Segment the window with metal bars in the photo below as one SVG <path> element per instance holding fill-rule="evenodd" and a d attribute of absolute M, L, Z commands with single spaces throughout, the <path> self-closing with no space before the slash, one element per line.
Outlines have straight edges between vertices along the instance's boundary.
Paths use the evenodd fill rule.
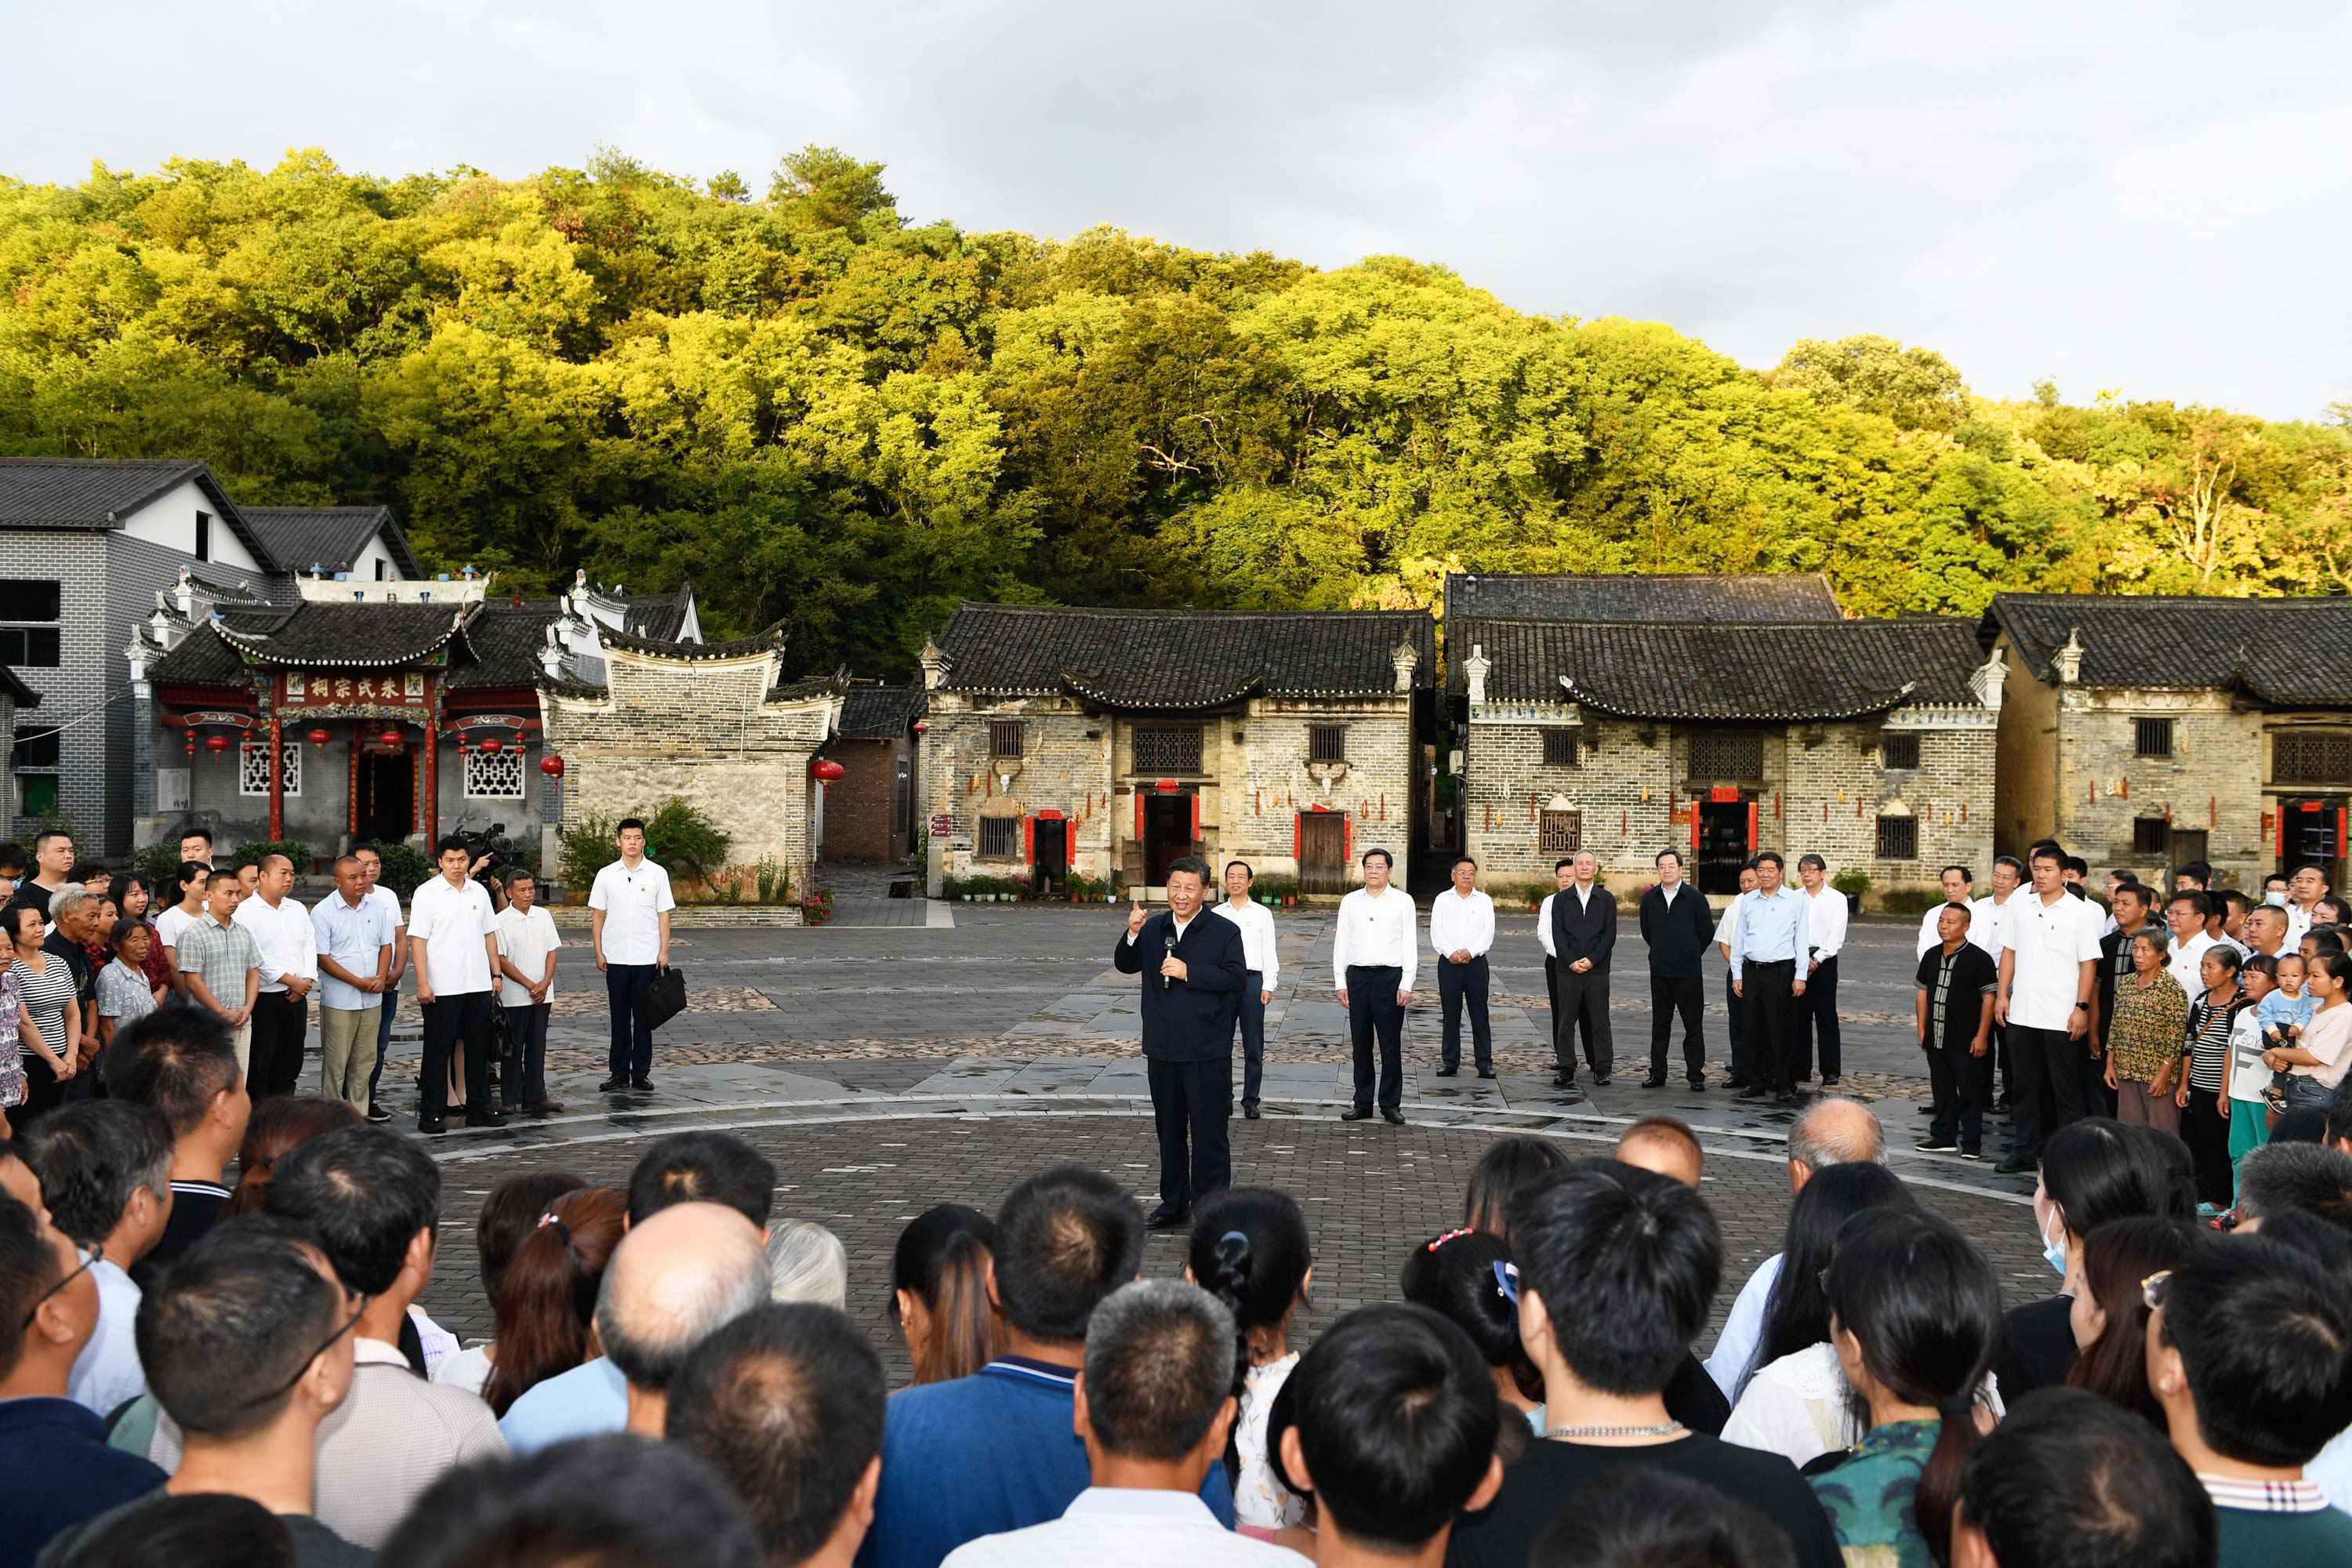
<path fill-rule="evenodd" d="M 1024 724 L 1020 721 L 992 721 L 989 725 L 990 742 L 990 755 L 993 758 L 1019 759 L 1024 755 Z"/>
<path fill-rule="evenodd" d="M 1709 730 L 1696 731 L 1690 738 L 1690 775 L 1696 778 L 1753 781 L 1762 778 L 1762 732 L 1751 730 Z"/>
<path fill-rule="evenodd" d="M 1309 762 L 1320 763 L 1339 763 L 1346 760 L 1346 726 L 1339 724 L 1316 724 L 1308 726 Z"/>
<path fill-rule="evenodd" d="M 1916 770 L 1920 765 L 1920 737 L 1915 733 L 1887 733 L 1882 737 L 1882 766 L 1889 770 Z"/>
<path fill-rule="evenodd" d="M 2142 718 L 2136 719 L 2136 755 L 2147 758 L 2168 758 L 2175 754 L 2174 720 L 2168 718 Z"/>
<path fill-rule="evenodd" d="M 1576 730 L 1561 727 L 1552 727 L 1543 731 L 1544 762 L 1545 766 L 1571 767 L 1578 765 L 1580 758 L 1580 738 Z"/>
<path fill-rule="evenodd" d="M 2352 731 L 2300 731 L 2277 733 L 2273 739 L 2273 778 L 2282 783 L 2325 784 L 2352 782 Z"/>
<path fill-rule="evenodd" d="M 1557 856 L 1575 853 L 1580 847 L 1580 810 L 1544 810 L 1539 815 L 1538 853 Z"/>
<path fill-rule="evenodd" d="M 1906 860 L 1918 858 L 1916 817 L 1906 816 L 1880 816 L 1876 820 L 1876 858 L 1887 860 Z"/>
<path fill-rule="evenodd" d="M 2168 852 L 2169 846 L 2169 822 L 2161 816 L 2136 818 L 2133 823 L 2133 847 L 2136 854 L 2162 855 Z"/>
<path fill-rule="evenodd" d="M 988 816 L 980 819 L 980 858 L 992 859 L 1018 858 L 1022 847 L 1021 818 L 1016 816 Z"/>
<path fill-rule="evenodd" d="M 1199 773 L 1202 769 L 1203 729 L 1199 726 L 1139 728 L 1133 732 L 1134 769 L 1138 773 L 1160 775 Z"/>

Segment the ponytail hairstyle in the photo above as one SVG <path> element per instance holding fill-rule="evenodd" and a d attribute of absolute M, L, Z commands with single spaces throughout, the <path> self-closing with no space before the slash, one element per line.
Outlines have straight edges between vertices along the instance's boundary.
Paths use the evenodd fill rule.
<path fill-rule="evenodd" d="M 1979 1439 L 1975 1411 L 1978 1392 L 2002 1349 L 2003 1309 L 1999 1279 L 1990 1262 L 1945 1219 L 1918 1209 L 1874 1208 L 1855 1215 L 1842 1226 L 1824 1287 L 1836 1326 L 1855 1337 L 1865 1370 L 1896 1399 L 1938 1411 L 1938 1438 L 1920 1475 L 1913 1505 L 1914 1521 L 1938 1562 L 1948 1561 L 1950 1525 L 1963 1464 Z"/>
<path fill-rule="evenodd" d="M 502 1417 L 517 1399 L 538 1384 L 589 1361 L 593 1319 L 604 1273 L 626 1227 L 627 1194 L 611 1187 L 583 1187 L 559 1195 L 514 1250 L 504 1269 L 494 1303 L 496 1328 L 494 1363 L 482 1394 L 495 1414 Z"/>
<path fill-rule="evenodd" d="M 998 1321 L 986 1290 L 986 1270 L 996 1247 L 997 1226 L 990 1216 L 965 1205 L 944 1203 L 927 1211 L 902 1229 L 893 1255 L 892 1280 L 894 1305 L 902 1294 L 924 1308 L 920 1329 L 911 1326 L 903 1306 L 898 1314 L 912 1365 L 914 1384 L 947 1381 L 976 1373 L 994 1356 Z"/>
<path fill-rule="evenodd" d="M 1453 1230 L 1413 1248 L 1402 1269 L 1401 1290 L 1403 1300 L 1428 1308 L 1465 1330 L 1488 1367 L 1506 1370 L 1521 1396 L 1538 1404 L 1546 1398 L 1542 1376 L 1527 1353 L 1519 1335 L 1517 1299 L 1504 1284 L 1513 1265 L 1511 1250 L 1500 1238 L 1479 1230 Z"/>
<path fill-rule="evenodd" d="M 2092 1230 L 2084 1242 L 2084 1288 L 2105 1317 L 2098 1337 L 2082 1348 L 2064 1381 L 2068 1386 L 2084 1389 L 2143 1417 L 2160 1434 L 2168 1431 L 2167 1419 L 2147 1379 L 2145 1344 L 2149 1312 L 2142 1293 L 2142 1281 L 2155 1273 L 2178 1267 L 2203 1244 L 2208 1233 L 2168 1216 L 2144 1215 L 2114 1219 Z"/>
<path fill-rule="evenodd" d="M 263 1197 L 278 1163 L 314 1138 L 364 1121 L 360 1111 L 343 1100 L 314 1095 L 284 1095 L 255 1100 L 238 1152 L 239 1179 L 222 1212 L 223 1220 L 263 1213 Z"/>
<path fill-rule="evenodd" d="M 1243 1188 L 1220 1191 L 1196 1206 L 1186 1260 L 1192 1279 L 1229 1308 L 1235 1324 L 1237 1345 L 1232 1392 L 1238 1403 L 1245 1393 L 1252 1360 L 1252 1335 L 1284 1325 L 1300 1300 L 1312 1264 L 1310 1242 L 1302 1209 L 1289 1194 L 1276 1190 Z M 1226 1457 L 1229 1479 L 1239 1472 L 1235 1437 L 1229 1436 Z"/>

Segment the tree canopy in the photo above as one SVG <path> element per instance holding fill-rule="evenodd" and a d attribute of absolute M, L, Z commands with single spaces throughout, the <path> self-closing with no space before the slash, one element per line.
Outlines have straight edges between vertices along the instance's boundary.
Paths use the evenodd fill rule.
<path fill-rule="evenodd" d="M 1437 265 L 1386 256 L 1325 271 L 1268 254 L 1208 255 L 1103 228 L 1059 241 L 908 221 L 873 163 L 814 146 L 782 158 L 762 197 L 734 170 L 698 184 L 614 153 L 515 181 L 468 169 L 390 179 L 346 173 L 316 150 L 270 168 L 181 160 L 146 175 L 100 168 L 73 188 L 0 180 L 0 451 L 204 459 L 247 502 L 392 504 L 428 562 L 497 569 L 502 584 L 545 592 L 580 567 L 642 592 L 692 579 L 714 636 L 786 621 L 793 666 L 900 674 L 958 597 L 1241 607 L 1434 605 L 1447 572 L 1822 570 L 1852 611 L 1975 613 L 2002 589 L 2211 593 L 2352 592 L 2352 438 L 2345 418 L 2287 424 L 2161 401 L 1979 398 L 1941 353 L 1874 336 L 1797 342 L 1772 370 L 1753 373 L 1662 323 L 1523 314 Z"/>

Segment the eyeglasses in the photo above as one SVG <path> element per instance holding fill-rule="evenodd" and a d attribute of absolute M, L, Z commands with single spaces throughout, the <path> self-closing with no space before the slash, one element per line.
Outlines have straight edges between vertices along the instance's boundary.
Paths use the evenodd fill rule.
<path fill-rule="evenodd" d="M 77 1254 L 82 1258 L 79 1267 L 67 1274 L 36 1299 L 18 1327 L 20 1333 L 30 1328 L 40 1308 L 47 1300 L 64 1290 L 76 1279 L 91 1268 L 102 1254 L 96 1248 L 86 1250 L 77 1247 Z"/>
<path fill-rule="evenodd" d="M 2162 1308 L 2173 1271 L 2169 1268 L 2158 1271 L 2145 1278 L 2141 1282 L 2141 1295 L 2145 1307 L 2152 1311 Z"/>
<path fill-rule="evenodd" d="M 357 1310 L 332 1332 L 299 1359 L 293 1375 L 268 1390 L 243 1400 L 232 1409 L 242 1410 L 276 1400 L 286 1394 L 299 1383 L 317 1356 L 328 1350 L 352 1330 L 364 1313 L 369 1298 L 362 1296 Z"/>

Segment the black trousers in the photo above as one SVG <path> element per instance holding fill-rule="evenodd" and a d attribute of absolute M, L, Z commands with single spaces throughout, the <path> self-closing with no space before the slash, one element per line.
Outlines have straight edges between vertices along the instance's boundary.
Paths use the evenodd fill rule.
<path fill-rule="evenodd" d="M 2231 1206 L 2234 1179 L 2229 1154 L 2229 1123 L 2221 1112 L 2218 1095 L 2191 1086 L 2180 1122 L 2180 1133 L 2190 1149 L 2200 1202 L 2222 1210 Z"/>
<path fill-rule="evenodd" d="M 1440 957 L 1436 963 L 1443 1015 L 1441 1057 L 1444 1068 L 1457 1071 L 1461 1064 L 1461 1017 L 1465 1000 L 1469 1008 L 1476 1069 L 1483 1074 L 1494 1070 L 1488 1007 L 1489 973 L 1487 957 L 1481 953 L 1465 965 Z"/>
<path fill-rule="evenodd" d="M 1727 969 L 1726 979 L 1729 1068 L 1728 1082 L 1743 1085 L 1748 1079 L 1748 1065 L 1745 1046 L 1744 1015 L 1745 1000 L 1734 988 Z"/>
<path fill-rule="evenodd" d="M 1384 1112 L 1394 1113 L 1401 1110 L 1402 1068 L 1401 1041 L 1403 1011 L 1396 997 L 1402 975 L 1399 966 L 1350 966 L 1347 971 L 1349 1026 L 1353 1050 L 1353 1109 L 1367 1113 L 1374 1105 L 1375 1087 L 1373 1047 L 1376 1033 L 1379 1046 L 1378 1104 Z"/>
<path fill-rule="evenodd" d="M 1243 1050 L 1244 1067 L 1243 1108 L 1255 1109 L 1260 1105 L 1264 1067 L 1265 1005 L 1260 999 L 1264 989 L 1262 971 L 1248 971 L 1235 1016 Z"/>
<path fill-rule="evenodd" d="M 2086 1054 L 2087 1047 L 2063 1029 L 2027 1028 L 2011 1022 L 2008 1027 L 2012 1075 L 2012 1155 L 2038 1159 L 2050 1133 L 2083 1116 L 2082 1080 L 2076 1058 Z M 2045 1090 L 2052 1107 L 2046 1119 L 2042 1110 Z"/>
<path fill-rule="evenodd" d="M 1743 963 L 1741 974 L 1747 1026 L 1748 1079 L 1750 1087 L 1765 1087 L 1780 1093 L 1793 1092 L 1796 1079 L 1794 960 L 1766 962 L 1750 960 Z"/>
<path fill-rule="evenodd" d="M 1226 1122 L 1231 1093 L 1232 1063 L 1229 1056 L 1190 1062 L 1147 1057 L 1147 1078 L 1152 1102 L 1160 1160 L 1160 1193 L 1162 1205 L 1174 1212 L 1185 1211 L 1209 1194 L 1231 1185 L 1231 1162 Z"/>
<path fill-rule="evenodd" d="M 462 1050 L 468 1106 L 487 1114 L 493 1110 L 488 1086 L 488 1051 L 493 994 L 488 990 L 439 996 L 423 1005 L 423 1053 L 420 1119 L 436 1121 L 446 1117 L 448 1071 L 453 1053 Z"/>
<path fill-rule="evenodd" d="M 1980 1152 L 1983 1117 L 1990 1094 L 1991 1064 L 1989 1041 L 1987 1057 L 1972 1057 L 1966 1047 L 1935 1047 L 1925 1051 L 1930 1077 L 1933 1110 L 1929 1138 L 1937 1144 L 1955 1142 L 1965 1152 Z"/>
<path fill-rule="evenodd" d="M 257 995 L 251 1023 L 247 1079 L 248 1090 L 255 1099 L 293 1093 L 299 1086 L 308 1012 L 307 998 L 296 1000 L 282 993 L 263 992 Z"/>
<path fill-rule="evenodd" d="M 1557 959 L 1548 953 L 1543 963 L 1549 1012 L 1549 1016 L 1551 1033 L 1556 1037 L 1559 1030 L 1560 1016 L 1560 1003 L 1558 981 Z"/>
<path fill-rule="evenodd" d="M 548 1022 L 552 1008 L 550 1002 L 503 1007 L 506 1025 L 506 1056 L 500 1077 L 500 1092 L 504 1109 L 547 1100 L 544 1079 L 544 1057 Z"/>
<path fill-rule="evenodd" d="M 1842 1075 L 1842 1034 L 1837 1011 L 1838 957 L 1822 960 L 1806 979 L 1806 992 L 1798 1001 L 1796 1040 L 1798 1058 L 1797 1078 L 1801 1080 L 1811 1079 L 1818 1056 L 1819 1071 L 1825 1079 Z"/>
<path fill-rule="evenodd" d="M 1565 963 L 1558 965 L 1559 1005 L 1556 1010 L 1554 1042 L 1557 1073 L 1572 1083 L 1576 1074 L 1575 1033 L 1581 1033 L 1584 1057 L 1596 1080 L 1609 1077 L 1613 1064 L 1613 1044 L 1608 1011 L 1609 969 L 1598 966 L 1580 973 Z"/>
<path fill-rule="evenodd" d="M 1683 1052 L 1686 1079 L 1693 1084 L 1703 1082 L 1705 1054 L 1702 1022 L 1704 986 L 1702 976 L 1675 977 L 1657 975 L 1654 971 L 1650 978 L 1653 1016 L 1649 1076 L 1654 1079 L 1664 1079 L 1670 1037 L 1675 1015 L 1679 1014 L 1684 1032 Z"/>
<path fill-rule="evenodd" d="M 651 984 L 658 968 L 654 964 L 606 964 L 610 1030 L 607 1076 L 613 1079 L 642 1079 L 649 1077 L 652 1050 L 652 1031 L 636 1019 L 635 1000 Z"/>

